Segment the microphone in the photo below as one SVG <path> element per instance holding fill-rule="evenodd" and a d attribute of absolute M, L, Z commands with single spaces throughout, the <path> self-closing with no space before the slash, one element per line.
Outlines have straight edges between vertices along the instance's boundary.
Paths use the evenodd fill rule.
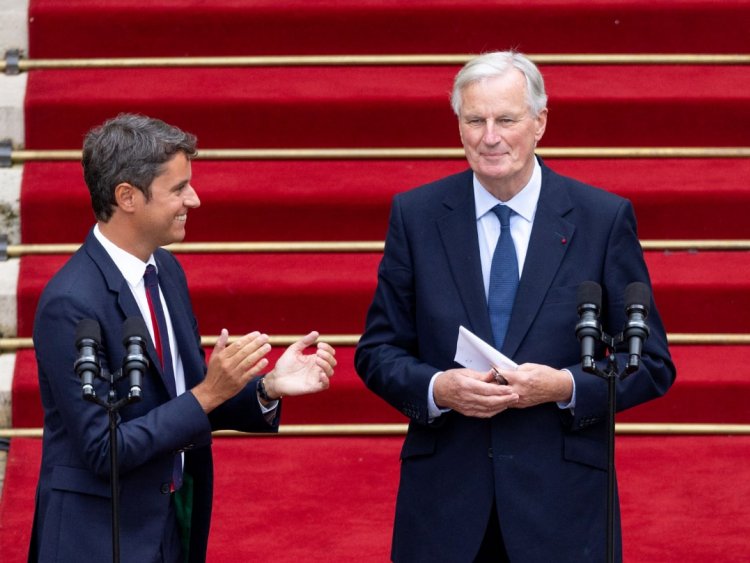
<path fill-rule="evenodd" d="M 626 367 L 627 373 L 631 373 L 639 369 L 643 343 L 649 335 L 650 330 L 645 321 L 648 315 L 651 296 L 650 288 L 643 282 L 633 282 L 626 287 L 625 292 L 626 313 L 628 318 L 623 334 L 624 339 L 628 345 L 628 361 Z"/>
<path fill-rule="evenodd" d="M 124 335 L 123 344 L 126 348 L 126 356 L 123 361 L 123 373 L 129 377 L 130 384 L 129 399 L 132 401 L 137 401 L 141 399 L 142 387 L 142 380 L 148 365 L 148 361 L 145 355 L 145 352 L 148 330 L 143 319 L 139 316 L 133 316 L 127 318 L 124 323 L 122 331 Z"/>
<path fill-rule="evenodd" d="M 101 370 L 99 362 L 98 355 L 101 339 L 101 332 L 99 323 L 95 320 L 88 318 L 80 320 L 76 328 L 75 340 L 78 351 L 78 356 L 74 364 L 74 368 L 76 373 L 82 382 L 82 394 L 83 398 L 89 400 L 93 399 L 96 395 L 93 385 L 94 379 L 99 376 Z"/>
<path fill-rule="evenodd" d="M 585 281 L 579 285 L 577 295 L 579 320 L 575 328 L 576 336 L 581 343 L 581 361 L 583 370 L 591 373 L 595 372 L 594 354 L 596 345 L 602 335 L 601 325 L 598 320 L 600 312 L 602 296 L 602 289 L 598 283 L 591 281 Z"/>

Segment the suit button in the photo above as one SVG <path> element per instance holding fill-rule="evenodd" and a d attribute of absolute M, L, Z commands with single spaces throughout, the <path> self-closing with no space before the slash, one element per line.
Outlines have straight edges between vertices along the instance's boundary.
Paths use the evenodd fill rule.
<path fill-rule="evenodd" d="M 493 450 L 494 449 L 490 448 L 488 450 L 488 456 L 489 458 L 493 458 Z"/>
<path fill-rule="evenodd" d="M 163 494 L 169 494 L 171 489 L 170 484 L 168 483 L 163 483 L 160 488 L 160 492 Z"/>

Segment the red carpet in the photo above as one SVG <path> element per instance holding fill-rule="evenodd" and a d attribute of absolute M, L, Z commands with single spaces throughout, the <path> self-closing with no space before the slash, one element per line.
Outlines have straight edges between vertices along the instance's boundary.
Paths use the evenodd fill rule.
<path fill-rule="evenodd" d="M 201 197 L 202 208 L 190 214 L 187 241 L 321 241 L 384 240 L 391 198 L 396 193 L 466 168 L 465 159 L 444 160 L 224 161 L 194 161 L 193 166 L 193 184 Z M 632 200 L 639 220 L 639 234 L 642 239 L 742 239 L 748 236 L 745 212 L 750 206 L 750 195 L 745 180 L 750 177 L 750 159 L 545 159 L 550 166 L 561 173 L 604 188 Z M 27 163 L 24 168 L 21 203 L 23 241 L 28 244 L 82 241 L 94 221 L 78 162 Z M 50 230 L 49 223 L 61 209 L 66 209 L 66 220 Z M 707 184 L 712 186 L 710 198 L 705 196 Z M 695 197 L 702 202 L 695 206 Z"/>
<path fill-rule="evenodd" d="M 398 455 L 402 437 L 337 438 L 227 438 L 215 440 L 216 482 L 213 524 L 209 546 L 209 562 L 258 560 L 258 555 L 271 553 L 278 563 L 357 561 L 379 563 L 387 560 L 398 475 Z M 617 440 L 617 459 L 622 507 L 624 560 L 629 563 L 726 563 L 747 561 L 750 557 L 750 521 L 746 517 L 746 502 L 750 495 L 750 481 L 741 477 L 750 457 L 750 437 L 643 437 L 621 436 Z M 0 506 L 0 538 L 4 563 L 20 563 L 25 560 L 33 507 L 33 490 L 40 452 L 39 440 L 13 439 L 4 493 Z"/>
<path fill-rule="evenodd" d="M 328 392 L 319 395 L 304 397 L 295 397 L 285 401 L 283 419 L 284 424 L 399 423 L 406 423 L 405 417 L 367 390 L 353 369 L 354 348 L 350 347 L 338 347 L 337 358 L 340 364 L 336 371 L 335 380 Z M 24 350 L 17 353 L 13 385 L 13 426 L 19 428 L 37 428 L 42 426 L 43 416 L 39 394 L 36 361 L 32 350 Z M 273 362 L 282 351 L 282 347 L 278 347 L 269 356 Z M 724 415 L 729 414 L 724 412 L 719 420 L 724 420 Z"/>
<path fill-rule="evenodd" d="M 470 0 L 460 3 L 444 0 L 257 0 L 152 0 L 30 0 L 29 51 L 33 58 L 214 55 L 277 55 L 437 53 L 460 54 L 515 47 L 528 53 L 747 53 L 750 12 L 749 0 L 648 2 L 644 0 Z M 460 147 L 457 127 L 447 99 L 458 64 L 451 65 L 83 70 L 36 70 L 29 73 L 25 107 L 25 149 L 79 149 L 86 130 L 121 111 L 137 111 L 164 119 L 199 135 L 199 148 L 265 148 Z M 209 561 L 387 561 L 402 437 L 217 438 L 216 504 L 209 549 Z M 384 240 L 390 201 L 395 193 L 465 168 L 463 159 L 194 162 L 194 180 L 203 208 L 190 214 L 187 242 Z M 747 147 L 750 118 L 750 65 L 542 65 L 550 97 L 549 126 L 541 147 Z M 748 509 L 750 436 L 729 436 L 620 436 L 617 445 L 626 563 L 750 562 Z M 326 334 L 360 334 L 375 284 L 379 253 L 242 254 L 182 255 L 203 334 L 214 335 L 224 326 L 234 334 L 259 328 L 273 335 L 304 333 L 314 328 Z M 632 199 L 642 239 L 748 239 L 750 159 L 622 159 L 547 159 L 554 169 Z M 647 252 L 657 302 L 669 333 L 750 333 L 750 251 Z M 621 414 L 618 422 L 747 423 L 750 389 L 746 357 L 750 346 L 672 346 L 679 377 L 667 396 Z M 78 162 L 26 163 L 20 203 L 23 243 L 80 243 L 93 222 Z M 321 396 L 286 400 L 283 424 L 404 422 L 404 417 L 367 391 L 353 370 L 353 347 L 339 347 L 339 366 L 331 389 Z M 0 510 L 2 562 L 25 561 L 41 441 L 13 438 Z M 18 292 L 18 336 L 29 337 L 40 291 L 67 256 L 26 256 L 21 259 Z M 33 350 L 17 353 L 12 399 L 14 427 L 40 427 L 42 418 Z"/>
<path fill-rule="evenodd" d="M 365 315 L 375 288 L 379 254 L 187 254 L 180 256 L 190 284 L 195 312 L 204 334 L 217 334 L 223 326 L 233 333 L 261 330 L 273 334 L 302 334 L 314 329 L 324 333 L 359 333 L 363 329 Z M 654 295 L 667 330 L 678 333 L 750 333 L 750 292 L 746 286 L 750 276 L 750 252 L 677 252 L 673 253 L 647 252 L 646 257 L 654 287 Z M 20 336 L 30 336 L 37 302 L 43 287 L 65 260 L 65 256 L 28 256 L 21 261 L 18 292 L 18 332 Z"/>
<path fill-rule="evenodd" d="M 672 352 L 678 373 L 678 378 L 668 394 L 663 397 L 619 414 L 618 422 L 744 424 L 748 422 L 748 408 L 750 393 L 746 373 L 747 346 L 672 346 Z M 285 402 L 283 420 L 284 424 L 391 423 L 403 423 L 407 420 L 397 411 L 368 391 L 353 369 L 353 347 L 338 347 L 337 354 L 339 363 L 332 386 L 326 393 L 311 397 L 294 397 Z M 17 354 L 13 385 L 13 427 L 32 428 L 42 426 L 42 414 L 34 356 L 32 350 L 23 350 Z M 281 350 L 280 346 L 271 356 L 272 361 Z"/>
<path fill-rule="evenodd" d="M 458 147 L 457 124 L 447 101 L 457 66 L 372 67 L 263 68 L 138 69 L 108 70 L 38 70 L 29 76 L 25 107 L 26 148 L 33 149 L 78 149 L 86 130 L 121 111 L 134 111 L 160 118 L 197 134 L 203 147 L 286 148 L 309 147 Z M 550 98 L 550 122 L 541 146 L 742 146 L 748 141 L 743 123 L 750 123 L 750 66 L 542 66 Z"/>
<path fill-rule="evenodd" d="M 528 53 L 671 52 L 737 53 L 747 51 L 747 30 L 750 26 L 750 8 L 745 0 L 670 0 L 667 5 L 641 0 L 472 0 L 458 3 L 450 0 L 358 0 L 352 3 L 333 0 L 253 0 L 251 10 L 243 0 L 157 0 L 145 4 L 136 0 L 30 0 L 30 54 L 36 58 L 135 56 L 170 56 L 389 53 L 470 53 L 516 46 Z M 138 40 L 110 41 L 112 36 Z M 166 31 L 163 22 L 170 21 Z"/>

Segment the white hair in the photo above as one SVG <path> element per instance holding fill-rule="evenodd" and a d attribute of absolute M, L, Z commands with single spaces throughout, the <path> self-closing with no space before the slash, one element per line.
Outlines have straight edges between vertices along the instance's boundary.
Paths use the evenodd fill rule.
<path fill-rule="evenodd" d="M 536 118 L 546 108 L 547 100 L 543 77 L 535 64 L 526 56 L 515 51 L 497 51 L 484 54 L 474 58 L 466 63 L 455 77 L 451 98 L 451 103 L 454 113 L 459 117 L 461 109 L 463 90 L 471 84 L 503 75 L 513 68 L 518 69 L 525 77 L 527 89 L 527 99 L 530 110 Z"/>

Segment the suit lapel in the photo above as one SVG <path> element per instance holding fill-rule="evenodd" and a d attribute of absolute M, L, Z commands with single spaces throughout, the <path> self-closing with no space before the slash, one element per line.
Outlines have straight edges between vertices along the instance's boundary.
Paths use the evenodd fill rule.
<path fill-rule="evenodd" d="M 125 279 L 111 258 L 95 237 L 92 230 L 89 234 L 84 244 L 84 248 L 92 259 L 96 263 L 105 279 L 109 291 L 117 295 L 117 302 L 121 310 L 124 319 L 133 316 L 142 316 L 141 311 Z M 163 382 L 164 376 L 161 364 L 152 339 L 149 337 L 147 341 L 146 352 L 151 364 L 155 368 Z M 164 384 L 167 390 L 171 387 Z"/>
<path fill-rule="evenodd" d="M 126 281 L 117 267 L 102 245 L 98 241 L 94 235 L 92 230 L 89 234 L 84 244 L 84 248 L 94 262 L 100 270 L 106 282 L 108 290 L 117 294 L 117 302 L 120 308 L 124 318 L 137 315 L 141 317 L 141 312 Z M 148 353 L 155 358 L 155 351 L 151 345 L 154 354 Z"/>
<path fill-rule="evenodd" d="M 196 364 L 202 366 L 202 360 L 196 352 L 195 337 L 190 318 L 186 311 L 186 306 L 183 300 L 183 292 L 175 282 L 168 268 L 156 257 L 159 275 L 159 281 L 169 312 L 176 343 L 184 368 L 186 388 L 198 383 L 199 379 L 191 379 L 191 376 L 203 375 L 202 368 L 195 368 Z"/>
<path fill-rule="evenodd" d="M 542 166 L 543 173 L 541 190 L 529 243 L 527 254 L 516 297 L 503 352 L 511 357 L 515 354 L 538 312 L 563 259 L 575 231 L 575 225 L 564 218 L 572 206 L 565 187 L 546 166 Z"/>
<path fill-rule="evenodd" d="M 470 170 L 458 177 L 458 185 L 449 194 L 443 203 L 450 211 L 436 221 L 454 282 L 470 323 L 469 329 L 483 339 L 492 341 L 492 333 L 487 308 L 477 236 L 476 215 L 472 183 L 473 174 Z"/>

